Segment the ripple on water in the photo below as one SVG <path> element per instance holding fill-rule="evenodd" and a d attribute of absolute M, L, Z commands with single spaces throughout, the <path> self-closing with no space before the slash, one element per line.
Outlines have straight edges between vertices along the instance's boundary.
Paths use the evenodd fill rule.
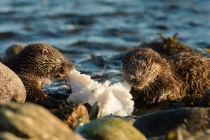
<path fill-rule="evenodd" d="M 137 0 L 90 0 L 86 1 L 78 0 L 62 0 L 58 1 L 40 0 L 21 0 L 17 1 L 11 0 L 0 0 L 0 44 L 2 51 L 13 44 L 26 44 L 34 42 L 43 42 L 51 44 L 64 52 L 66 57 L 74 62 L 77 68 L 85 73 L 90 75 L 97 80 L 102 81 L 109 79 L 113 81 L 121 80 L 120 70 L 121 62 L 121 57 L 124 53 L 133 48 L 146 41 L 151 41 L 151 39 L 158 38 L 157 33 L 162 32 L 164 36 L 171 36 L 179 31 L 179 39 L 189 46 L 196 48 L 202 49 L 206 47 L 209 48 L 210 40 L 209 41 L 210 32 L 208 32 L 210 25 L 210 1 L 206 0 L 201 1 L 199 0 L 188 1 L 178 0 L 174 1 L 162 0 L 151 1 Z"/>

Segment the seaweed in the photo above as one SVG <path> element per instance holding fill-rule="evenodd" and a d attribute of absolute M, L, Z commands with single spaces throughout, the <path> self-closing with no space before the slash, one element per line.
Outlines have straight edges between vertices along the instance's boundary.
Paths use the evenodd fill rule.
<path fill-rule="evenodd" d="M 173 55 L 178 53 L 185 52 L 201 53 L 201 52 L 197 50 L 192 48 L 192 47 L 185 45 L 185 43 L 181 42 L 179 42 L 177 38 L 178 34 L 179 33 L 175 33 L 172 37 L 164 37 L 162 33 L 158 33 L 158 34 L 161 39 L 159 42 L 159 40 L 155 40 L 151 42 L 147 43 L 143 43 L 139 46 L 142 47 L 148 47 L 153 49 L 159 53 L 163 56 L 165 56 L 165 57 Z"/>

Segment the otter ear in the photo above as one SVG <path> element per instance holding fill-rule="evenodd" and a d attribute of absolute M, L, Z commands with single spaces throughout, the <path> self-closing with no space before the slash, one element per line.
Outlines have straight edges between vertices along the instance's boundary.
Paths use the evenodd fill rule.
<path fill-rule="evenodd" d="M 43 49 L 42 52 L 42 56 L 43 56 L 47 55 L 48 51 L 47 49 Z"/>

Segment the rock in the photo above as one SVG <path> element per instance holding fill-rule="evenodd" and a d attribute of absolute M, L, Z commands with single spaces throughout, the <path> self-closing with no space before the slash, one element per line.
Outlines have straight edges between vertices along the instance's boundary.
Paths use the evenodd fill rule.
<path fill-rule="evenodd" d="M 88 122 L 89 122 L 89 115 L 87 110 L 85 106 L 81 104 L 78 105 L 73 103 L 68 103 L 68 102 L 64 104 L 61 104 L 59 108 L 57 109 L 51 109 L 51 112 L 55 115 L 61 120 L 68 126 L 72 129 L 74 130 L 75 128 L 84 124 Z"/>
<path fill-rule="evenodd" d="M 9 132 L 17 137 L 21 138 L 22 139 L 42 139 L 49 140 L 47 139 L 60 140 L 70 140 L 68 139 L 76 140 L 80 140 L 84 139 L 82 138 L 77 134 L 76 134 L 70 129 L 61 121 L 55 116 L 50 113 L 49 111 L 42 107 L 31 103 L 20 104 L 16 103 L 11 103 L 5 105 L 1 104 L 0 107 L 0 132 Z"/>
<path fill-rule="evenodd" d="M 6 66 L 4 64 L 0 63 L 0 94 L 0 103 L 9 103 L 11 101 L 22 103 L 25 102 L 26 96 L 26 91 L 24 86 L 22 82 L 18 76 L 11 70 Z"/>
<path fill-rule="evenodd" d="M 24 47 L 24 46 L 19 44 L 15 44 L 6 49 L 4 59 L 3 61 L 10 59 L 12 57 L 22 50 Z"/>
<path fill-rule="evenodd" d="M 77 128 L 76 131 L 77 133 L 81 134 L 84 138 L 94 140 L 146 140 L 146 137 L 137 130 L 132 125 L 125 121 L 124 121 L 121 119 L 113 117 L 105 117 L 105 118 L 94 120 L 82 126 Z"/>
<path fill-rule="evenodd" d="M 173 129 L 170 131 L 166 133 L 166 135 L 153 138 L 153 139 L 164 140 L 209 140 L 210 136 L 210 132 L 208 132 L 209 130 L 207 132 L 203 133 L 203 131 L 199 132 L 199 131 L 195 134 L 193 134 L 184 128 L 180 126 L 176 127 L 178 128 Z"/>
<path fill-rule="evenodd" d="M 200 106 L 205 107 L 210 107 L 210 89 L 208 89 L 203 95 L 201 101 L 200 102 Z"/>
<path fill-rule="evenodd" d="M 102 109 L 100 103 L 96 102 L 91 109 L 89 114 L 90 120 L 98 119 L 102 117 Z"/>
<path fill-rule="evenodd" d="M 103 117 L 104 118 L 120 118 L 122 120 L 127 122 L 131 125 L 133 125 L 134 121 L 136 120 L 135 117 L 131 116 L 122 117 L 120 116 L 112 115 L 108 115 Z"/>
<path fill-rule="evenodd" d="M 182 108 L 163 111 L 155 112 L 145 115 L 142 116 L 137 119 L 136 120 L 133 125 L 146 136 L 146 137 L 151 139 L 156 137 L 160 137 L 164 139 L 178 139 L 182 140 L 181 138 L 185 139 L 189 137 L 193 137 L 194 139 L 200 137 L 208 137 L 210 140 L 210 127 L 209 123 L 210 119 L 210 108 L 199 108 L 193 107 L 195 108 Z"/>
<path fill-rule="evenodd" d="M 187 95 L 180 100 L 183 104 L 184 102 L 185 107 L 194 107 L 192 106 L 196 107 L 200 106 L 201 101 L 203 97 L 203 95 L 201 94 L 195 94 L 189 95 L 190 94 Z"/>
<path fill-rule="evenodd" d="M 155 112 L 163 110 L 174 109 L 178 108 L 185 107 L 185 104 L 183 102 L 177 101 L 171 101 L 165 100 L 167 101 L 163 101 L 158 103 L 153 104 L 149 104 L 144 101 L 135 101 L 135 105 L 134 105 L 135 107 L 133 112 L 133 116 L 137 116 L 135 117 L 141 116 L 145 114 L 152 113 L 150 112 Z"/>

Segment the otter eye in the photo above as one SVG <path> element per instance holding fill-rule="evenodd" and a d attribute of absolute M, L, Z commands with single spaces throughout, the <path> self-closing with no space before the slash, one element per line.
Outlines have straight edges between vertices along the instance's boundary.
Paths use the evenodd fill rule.
<path fill-rule="evenodd" d="M 138 83 L 138 80 L 136 78 L 132 78 L 131 81 L 131 82 L 136 83 Z"/>

